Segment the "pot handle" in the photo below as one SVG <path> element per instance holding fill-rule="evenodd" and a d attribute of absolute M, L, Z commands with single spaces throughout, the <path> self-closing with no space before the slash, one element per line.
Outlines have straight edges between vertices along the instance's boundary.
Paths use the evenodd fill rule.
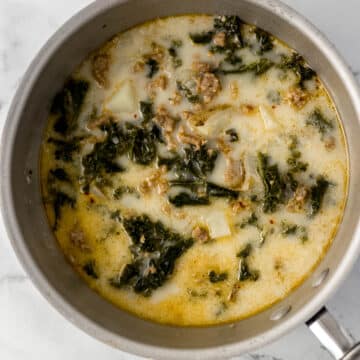
<path fill-rule="evenodd" d="M 336 360 L 360 360 L 360 342 L 356 344 L 350 335 L 343 329 L 324 306 L 319 312 L 314 315 L 311 319 L 306 322 L 306 324 L 313 333 L 327 350 L 333 355 Z"/>

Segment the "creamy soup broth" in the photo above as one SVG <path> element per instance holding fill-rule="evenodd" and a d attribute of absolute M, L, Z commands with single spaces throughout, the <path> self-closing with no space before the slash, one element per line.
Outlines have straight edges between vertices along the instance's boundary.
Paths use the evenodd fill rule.
<path fill-rule="evenodd" d="M 238 320 L 257 313 L 285 297 L 311 273 L 329 247 L 341 220 L 346 198 L 348 167 L 345 140 L 335 107 L 320 79 L 301 56 L 285 44 L 265 31 L 244 23 L 237 17 L 189 15 L 154 20 L 118 34 L 97 51 L 89 55 L 73 73 L 53 101 L 41 152 L 41 177 L 44 202 L 50 225 L 65 256 L 91 288 L 119 307 L 146 319 L 167 324 L 201 326 Z"/>

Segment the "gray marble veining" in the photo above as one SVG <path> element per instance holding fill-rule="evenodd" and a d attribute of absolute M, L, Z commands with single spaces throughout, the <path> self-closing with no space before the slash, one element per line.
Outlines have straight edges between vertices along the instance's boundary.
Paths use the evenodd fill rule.
<path fill-rule="evenodd" d="M 113 349 L 89 337 L 64 319 L 40 296 L 20 266 L 9 243 L 2 220 L 0 221 L 0 359 L 17 360 L 30 359 L 73 360 L 83 358 L 90 360 L 101 359 L 116 360 L 120 359 L 131 360 L 140 358 Z M 88 0 L 57 1 L 39 0 L 0 0 L 0 132 L 1 132 L 11 99 L 27 66 L 43 44 L 59 26 L 78 10 L 92 1 Z M 360 42 L 358 38 L 360 27 L 359 19 L 360 5 L 359 0 L 288 0 L 284 1 L 305 15 L 321 29 L 339 49 L 347 60 L 356 77 L 360 80 Z M 278 341 L 250 354 L 237 358 L 241 360 L 329 360 L 332 359 L 303 325 Z M 360 339 L 360 260 L 353 271 L 328 305 L 332 312 L 352 334 L 356 338 Z"/>

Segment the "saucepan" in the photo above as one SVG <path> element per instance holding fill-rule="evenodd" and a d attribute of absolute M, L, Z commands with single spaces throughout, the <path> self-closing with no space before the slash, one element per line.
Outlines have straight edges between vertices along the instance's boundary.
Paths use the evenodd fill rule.
<path fill-rule="evenodd" d="M 356 261 L 360 248 L 360 227 L 359 223 L 360 205 L 358 198 L 360 183 L 360 95 L 355 81 L 350 71 L 334 48 L 315 27 L 297 13 L 277 0 L 101 0 L 93 3 L 68 21 L 45 45 L 32 63 L 19 86 L 8 116 L 1 143 L 1 184 L 2 210 L 9 237 L 20 261 L 34 283 L 51 304 L 69 320 L 88 333 L 108 344 L 128 352 L 159 359 L 223 359 L 250 351 L 282 336 L 301 323 L 306 322 L 321 341 L 337 359 L 360 359 L 360 349 L 333 319 L 324 306 L 330 295 L 335 292 Z M 113 306 L 88 287 L 68 265 L 52 234 L 47 221 L 41 198 L 38 166 L 40 146 L 51 100 L 66 78 L 88 53 L 98 47 L 113 35 L 136 24 L 158 17 L 185 13 L 237 14 L 245 21 L 259 26 L 285 41 L 301 53 L 318 73 L 331 93 L 343 123 L 348 145 L 350 175 L 347 204 L 341 226 L 327 254 L 308 279 L 285 299 L 259 314 L 232 324 L 199 328 L 166 326 L 143 320 Z"/>

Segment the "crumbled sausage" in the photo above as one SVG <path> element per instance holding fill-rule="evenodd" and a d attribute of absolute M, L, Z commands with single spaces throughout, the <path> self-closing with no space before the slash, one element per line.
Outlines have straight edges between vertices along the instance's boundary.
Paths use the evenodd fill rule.
<path fill-rule="evenodd" d="M 213 98 L 217 95 L 220 90 L 221 92 L 221 84 L 219 79 L 215 74 L 208 72 L 199 75 L 196 80 L 197 80 L 197 92 L 203 96 L 203 101 L 206 105 L 207 104 L 212 101 Z"/>
<path fill-rule="evenodd" d="M 139 60 L 141 61 L 137 61 L 134 65 L 133 68 L 133 72 L 142 72 L 144 70 L 145 66 L 145 62 L 143 60 Z"/>
<path fill-rule="evenodd" d="M 305 202 L 308 195 L 308 190 L 305 186 L 301 185 L 299 186 L 298 186 L 293 196 L 288 203 L 287 208 L 288 210 L 293 212 L 297 212 L 301 211 L 304 207 Z"/>
<path fill-rule="evenodd" d="M 204 144 L 206 143 L 206 140 L 201 136 L 199 134 L 191 133 L 186 132 L 186 130 L 184 126 L 180 126 L 178 134 L 178 138 L 181 143 L 189 144 L 193 145 L 198 149 Z"/>
<path fill-rule="evenodd" d="M 213 41 L 215 45 L 220 47 L 224 47 L 226 43 L 226 36 L 225 32 L 220 32 L 216 34 L 215 34 L 213 38 Z"/>
<path fill-rule="evenodd" d="M 146 194 L 150 193 L 153 189 L 157 189 L 157 191 L 159 195 L 163 195 L 168 190 L 169 186 L 168 182 L 164 177 L 166 170 L 164 167 L 160 167 L 160 168 L 154 171 L 153 174 L 148 177 L 143 181 L 140 183 L 139 187 L 139 191 L 144 194 Z"/>
<path fill-rule="evenodd" d="M 240 104 L 240 109 L 242 113 L 246 115 L 250 115 L 254 113 L 255 111 L 255 107 L 253 105 L 249 104 L 242 104 L 241 106 Z"/>
<path fill-rule="evenodd" d="M 208 230 L 205 228 L 201 226 L 197 226 L 193 229 L 192 233 L 192 237 L 202 243 L 204 243 L 210 240 L 210 236 Z"/>
<path fill-rule="evenodd" d="M 168 82 L 168 80 L 166 76 L 165 75 L 161 75 L 156 78 L 148 83 L 147 88 L 148 93 L 150 97 L 150 98 L 154 98 L 156 96 L 156 92 L 158 89 L 165 90 L 167 86 Z"/>
<path fill-rule="evenodd" d="M 169 101 L 171 105 L 177 105 L 181 103 L 182 99 L 182 97 L 180 93 L 176 91 L 170 99 L 169 97 Z"/>
<path fill-rule="evenodd" d="M 220 137 L 216 139 L 216 143 L 217 147 L 222 153 L 226 155 L 230 153 L 232 150 L 231 146 L 227 143 L 223 137 Z"/>
<path fill-rule="evenodd" d="M 309 99 L 309 97 L 308 93 L 300 88 L 297 87 L 295 88 L 290 89 L 286 96 L 286 98 L 290 105 L 294 106 L 295 108 L 299 109 L 306 105 Z"/>
<path fill-rule="evenodd" d="M 157 124 L 163 129 L 163 134 L 166 140 L 167 144 L 167 145 L 170 150 L 175 148 L 176 146 L 176 142 L 174 138 L 174 131 L 176 126 L 177 120 L 171 116 L 167 110 L 164 106 L 160 106 L 154 119 Z"/>
<path fill-rule="evenodd" d="M 210 72 L 212 68 L 212 65 L 208 63 L 198 61 L 194 61 L 192 64 L 192 70 L 197 73 L 203 73 Z"/>
<path fill-rule="evenodd" d="M 242 200 L 237 200 L 239 201 L 235 201 L 232 205 L 232 211 L 236 214 L 240 213 L 248 207 L 248 204 Z"/>
<path fill-rule="evenodd" d="M 336 142 L 334 137 L 332 136 L 327 137 L 324 141 L 325 145 L 325 148 L 329 151 L 334 150 L 336 146 Z"/>
<path fill-rule="evenodd" d="M 110 117 L 105 115 L 103 115 L 97 118 L 92 119 L 88 122 L 87 127 L 88 129 L 93 130 L 101 126 L 102 125 L 109 123 L 110 119 Z"/>
<path fill-rule="evenodd" d="M 91 70 L 92 74 L 99 86 L 104 87 L 108 86 L 108 76 L 110 64 L 110 56 L 106 53 L 99 53 L 101 54 L 96 54 L 92 57 L 91 62 Z"/>

